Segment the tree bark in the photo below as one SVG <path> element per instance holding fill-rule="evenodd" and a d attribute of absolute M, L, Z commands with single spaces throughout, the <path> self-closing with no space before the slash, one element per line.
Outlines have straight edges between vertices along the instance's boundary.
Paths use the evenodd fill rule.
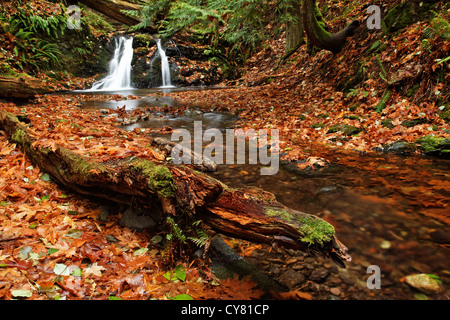
<path fill-rule="evenodd" d="M 44 84 L 38 79 L 28 76 L 17 77 L 13 76 L 0 76 L 0 97 L 9 98 L 33 98 L 35 95 L 49 93 L 54 91 L 52 88 Z"/>
<path fill-rule="evenodd" d="M 61 185 L 80 194 L 104 199 L 118 203 L 135 204 L 148 208 L 153 212 L 160 212 L 161 216 L 196 215 L 212 228 L 223 234 L 256 242 L 274 244 L 306 251 L 313 250 L 330 257 L 340 266 L 345 267 L 343 261 L 351 261 L 346 248 L 336 237 L 333 226 L 319 217 L 291 209 L 276 201 L 274 195 L 257 188 L 232 189 L 212 177 L 183 166 L 177 166 L 166 163 L 158 163 L 136 157 L 103 163 L 99 163 L 75 153 L 59 145 L 37 141 L 28 133 L 27 127 L 11 114 L 0 110 L 0 128 L 6 132 L 11 142 L 18 144 L 30 160 L 43 171 L 47 172 Z"/>
<path fill-rule="evenodd" d="M 73 2 L 78 2 L 83 4 L 111 18 L 128 26 L 133 26 L 139 23 L 140 21 L 121 12 L 121 10 L 140 10 L 140 5 L 126 1 L 118 0 L 79 0 Z M 155 31 L 151 28 L 147 28 L 149 32 L 153 33 Z"/>
<path fill-rule="evenodd" d="M 303 20 L 305 31 L 312 44 L 321 49 L 324 49 L 336 53 L 340 52 L 346 42 L 346 38 L 352 36 L 355 30 L 359 25 L 359 21 L 355 20 L 342 30 L 334 34 L 329 33 L 319 22 L 316 15 L 316 0 L 303 0 Z"/>
<path fill-rule="evenodd" d="M 287 12 L 291 19 L 286 25 L 286 53 L 290 53 L 291 50 L 296 50 L 303 41 L 303 36 L 304 30 L 302 17 L 301 10 L 301 2 L 298 0 L 290 1 L 289 6 Z"/>

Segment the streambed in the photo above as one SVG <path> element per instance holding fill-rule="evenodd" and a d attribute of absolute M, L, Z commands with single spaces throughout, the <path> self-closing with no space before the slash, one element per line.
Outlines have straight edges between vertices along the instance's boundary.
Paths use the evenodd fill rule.
<path fill-rule="evenodd" d="M 256 246 L 246 258 L 266 273 L 292 290 L 299 289 L 312 294 L 318 299 L 449 299 L 450 278 L 450 215 L 448 204 L 450 189 L 449 177 L 450 161 L 420 156 L 405 157 L 392 154 L 360 154 L 335 150 L 322 150 L 316 146 L 305 146 L 314 154 L 319 153 L 327 159 L 331 160 L 332 164 L 323 168 L 301 170 L 291 164 L 281 163 L 277 175 L 260 175 L 261 165 L 235 164 L 221 164 L 211 175 L 232 187 L 255 186 L 275 194 L 279 201 L 292 208 L 320 216 L 334 225 L 339 239 L 347 246 L 353 259 L 345 269 L 338 268 L 330 260 L 309 257 L 289 250 L 275 250 L 267 246 Z M 233 127 L 235 119 L 232 115 L 208 112 L 195 106 L 178 115 L 166 114 L 162 111 L 149 120 L 125 126 L 128 131 L 137 128 L 158 128 L 169 126 L 174 129 L 186 129 L 193 133 L 193 121 L 201 121 L 204 129 L 216 128 L 222 131 Z M 154 92 L 143 90 L 123 94 L 141 95 L 141 99 L 117 101 L 86 101 L 82 106 L 86 108 L 114 108 L 125 106 L 127 110 L 152 106 L 177 107 L 179 102 L 163 96 L 153 96 Z M 443 292 L 425 295 L 405 283 L 404 277 L 415 273 L 427 273 L 439 278 L 445 288 Z M 381 272 L 381 289 L 368 289 L 366 281 L 368 277 L 367 267 L 377 265 Z"/>

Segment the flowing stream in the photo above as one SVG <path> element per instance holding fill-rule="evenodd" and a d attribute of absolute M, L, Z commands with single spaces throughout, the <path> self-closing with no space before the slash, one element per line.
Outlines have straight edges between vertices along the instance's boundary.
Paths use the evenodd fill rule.
<path fill-rule="evenodd" d="M 217 171 L 209 174 L 232 187 L 255 186 L 275 194 L 280 202 L 292 208 L 320 216 L 334 225 L 339 239 L 348 247 L 353 259 L 345 269 L 335 267 L 326 259 L 301 260 L 298 264 L 288 264 L 294 258 L 279 255 L 276 251 L 263 249 L 260 258 L 255 261 L 273 277 L 282 276 L 286 269 L 298 265 L 294 272 L 303 273 L 308 280 L 314 270 L 324 270 L 324 278 L 318 281 L 319 285 L 338 288 L 348 299 L 414 299 L 417 293 L 401 280 L 409 274 L 426 273 L 438 276 L 444 284 L 450 283 L 450 216 L 448 205 L 450 190 L 449 178 L 450 161 L 420 156 L 405 157 L 392 154 L 372 154 L 366 155 L 336 150 L 314 150 L 315 146 L 304 146 L 314 154 L 319 152 L 333 163 L 325 168 L 313 170 L 300 170 L 295 165 L 282 163 L 277 174 L 264 176 L 260 174 L 260 165 L 239 164 L 228 164 L 218 165 Z M 127 110 L 155 106 L 160 107 L 148 121 L 127 125 L 124 129 L 169 127 L 194 130 L 193 121 L 202 121 L 203 129 L 216 128 L 222 131 L 233 127 L 236 119 L 232 115 L 209 112 L 194 107 L 176 115 L 164 113 L 171 106 L 177 107 L 177 102 L 167 98 L 149 96 L 141 99 L 126 101 L 100 101 L 86 102 L 84 108 L 115 108 L 125 105 Z M 369 290 L 366 286 L 367 266 L 378 265 L 381 271 L 381 289 Z M 170 133 L 166 138 L 171 139 Z"/>

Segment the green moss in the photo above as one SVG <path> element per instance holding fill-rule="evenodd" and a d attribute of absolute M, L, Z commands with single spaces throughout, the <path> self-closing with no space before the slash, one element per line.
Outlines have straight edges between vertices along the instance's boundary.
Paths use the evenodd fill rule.
<path fill-rule="evenodd" d="M 407 127 L 413 127 L 417 125 L 422 124 L 427 122 L 427 119 L 425 118 L 416 118 L 418 119 L 406 120 L 402 122 L 402 126 Z"/>
<path fill-rule="evenodd" d="M 339 132 L 341 129 L 342 125 L 337 124 L 335 125 L 330 126 L 330 127 L 327 132 L 327 134 Z"/>
<path fill-rule="evenodd" d="M 395 127 L 394 126 L 392 122 L 393 120 L 389 118 L 387 119 L 385 119 L 381 121 L 382 128 L 383 127 L 391 129 Z"/>
<path fill-rule="evenodd" d="M 314 128 L 323 128 L 326 126 L 321 122 L 317 122 L 319 123 L 312 124 L 311 127 Z"/>
<path fill-rule="evenodd" d="M 95 162 L 88 161 L 81 156 L 69 150 L 64 148 L 59 148 L 62 157 L 65 161 L 67 163 L 71 165 L 71 170 L 73 174 L 80 177 L 84 180 L 87 181 L 92 174 L 97 174 L 101 172 L 107 172 L 106 168 L 100 164 Z M 45 153 L 44 150 L 41 150 L 42 153 Z"/>
<path fill-rule="evenodd" d="M 173 177 L 170 171 L 167 167 L 162 165 L 158 165 L 150 161 L 144 159 L 136 158 L 131 159 L 133 168 L 139 171 L 142 175 L 148 179 L 148 185 L 149 189 L 158 194 L 159 197 L 169 198 L 175 196 L 175 186 L 174 182 Z"/>
<path fill-rule="evenodd" d="M 298 226 L 298 229 L 302 235 L 299 240 L 308 243 L 308 245 L 322 245 L 327 242 L 331 241 L 335 233 L 334 227 L 325 221 L 317 217 L 305 214 L 294 215 L 287 210 L 286 209 L 278 210 L 271 208 L 266 211 L 265 214 L 270 217 L 275 217 L 280 219 L 292 225 Z"/>
<path fill-rule="evenodd" d="M 359 120 L 361 117 L 360 116 L 351 114 L 352 115 L 346 115 L 342 118 L 346 119 L 355 120 Z"/>
<path fill-rule="evenodd" d="M 412 86 L 412 87 L 407 90 L 406 95 L 408 97 L 413 97 L 415 95 L 419 88 L 420 87 L 419 84 L 416 84 Z"/>
<path fill-rule="evenodd" d="M 102 17 L 93 11 L 89 9 L 85 10 L 84 9 L 85 16 L 84 14 L 84 18 L 90 27 L 94 28 L 98 32 L 102 32 L 100 33 L 106 34 L 109 32 L 115 31 L 115 30 L 114 26 L 113 26 Z"/>
<path fill-rule="evenodd" d="M 445 121 L 445 122 L 449 123 L 450 121 L 450 111 L 446 111 L 439 113 L 439 117 Z"/>
<path fill-rule="evenodd" d="M 408 2 L 404 2 L 394 7 L 389 11 L 385 17 L 382 22 L 382 29 L 385 34 L 392 33 L 404 28 L 409 25 L 413 23 L 415 18 L 414 11 L 414 4 Z"/>
<path fill-rule="evenodd" d="M 349 136 L 356 135 L 362 131 L 364 129 L 349 125 L 344 125 L 342 131 L 344 135 Z"/>
<path fill-rule="evenodd" d="M 450 140 L 449 138 L 433 136 L 434 135 L 428 135 L 423 137 L 416 140 L 416 142 L 419 146 L 419 149 L 426 154 L 435 156 L 443 158 L 450 158 Z"/>
<path fill-rule="evenodd" d="M 450 105 L 444 105 L 444 107 L 439 113 L 439 117 L 445 121 L 447 123 L 449 123 L 450 121 Z"/>
<path fill-rule="evenodd" d="M 25 131 L 21 130 L 22 129 L 17 129 L 12 135 L 11 137 L 12 141 L 16 143 L 21 144 L 23 143 L 24 138 L 26 135 Z"/>
<path fill-rule="evenodd" d="M 300 229 L 304 235 L 300 240 L 309 244 L 317 244 L 322 245 L 326 242 L 331 241 L 335 233 L 334 227 L 322 219 L 311 216 L 306 216 L 300 216 L 300 222 L 302 223 L 302 227 Z"/>
<path fill-rule="evenodd" d="M 326 24 L 326 22 L 321 13 L 317 5 L 317 3 L 314 9 L 314 18 L 316 21 L 316 23 L 314 23 L 314 31 L 319 39 L 326 39 L 332 36 L 333 35 L 329 32 L 325 30 Z"/>
<path fill-rule="evenodd" d="M 1 75 L 5 75 L 16 76 L 17 74 L 17 73 L 9 64 L 2 62 L 0 62 L 0 73 Z"/>
<path fill-rule="evenodd" d="M 444 37 L 446 39 L 450 39 L 450 23 L 437 13 L 433 12 L 435 14 L 435 18 L 432 19 L 430 23 L 432 29 L 435 35 Z"/>
<path fill-rule="evenodd" d="M 295 222 L 295 218 L 294 217 L 288 210 L 284 209 L 282 210 L 268 209 L 265 214 L 270 217 L 276 217 L 280 219 L 289 223 L 291 223 Z"/>
<path fill-rule="evenodd" d="M 327 132 L 327 134 L 334 133 L 341 131 L 344 135 L 349 136 L 355 135 L 363 131 L 363 130 L 364 129 L 349 125 L 336 124 L 331 126 L 330 127 Z"/>

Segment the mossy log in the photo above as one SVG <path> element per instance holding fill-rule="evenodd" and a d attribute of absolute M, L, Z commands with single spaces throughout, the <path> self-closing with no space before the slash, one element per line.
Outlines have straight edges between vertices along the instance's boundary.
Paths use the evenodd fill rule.
<path fill-rule="evenodd" d="M 44 84 L 40 80 L 27 75 L 19 76 L 0 76 L 0 97 L 7 98 L 33 98 L 35 95 L 49 93 L 54 91 L 52 88 Z"/>
<path fill-rule="evenodd" d="M 78 0 L 74 1 L 69 1 L 75 3 L 81 3 L 92 9 L 101 13 L 108 17 L 121 23 L 127 26 L 133 26 L 139 23 L 140 21 L 124 13 L 123 10 L 138 10 L 142 7 L 138 4 L 134 3 L 130 1 L 118 0 Z M 146 30 L 152 33 L 156 33 L 154 29 L 150 27 L 147 27 Z"/>
<path fill-rule="evenodd" d="M 0 129 L 5 131 L 11 142 L 18 144 L 30 160 L 43 171 L 47 172 L 61 185 L 80 194 L 104 199 L 117 203 L 142 205 L 165 216 L 194 215 L 220 233 L 256 242 L 282 246 L 306 251 L 313 250 L 330 257 L 338 264 L 344 268 L 344 261 L 351 261 L 346 248 L 336 237 L 334 227 L 319 217 L 291 209 L 276 201 L 275 196 L 258 188 L 248 188 L 234 189 L 207 175 L 184 166 L 153 162 L 146 159 L 135 157 L 102 163 L 97 162 L 56 144 L 43 144 L 35 140 L 28 132 L 27 127 L 12 114 L 0 110 Z"/>

